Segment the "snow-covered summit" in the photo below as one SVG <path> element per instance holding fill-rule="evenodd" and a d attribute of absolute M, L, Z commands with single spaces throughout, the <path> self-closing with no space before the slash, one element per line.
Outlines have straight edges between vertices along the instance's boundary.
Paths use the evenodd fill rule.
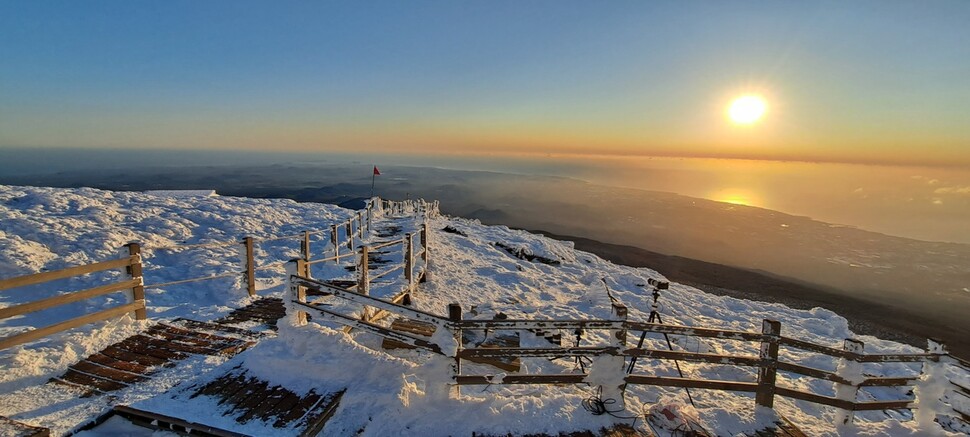
<path fill-rule="evenodd" d="M 490 386 L 464 391 L 461 400 L 427 397 L 436 363 L 416 351 L 384 351 L 376 337 L 358 330 L 349 334 L 327 325 L 313 322 L 297 331 L 286 331 L 227 361 L 211 357 L 162 375 L 153 385 L 120 391 L 114 401 L 184 414 L 187 420 L 225 420 L 206 416 L 206 411 L 177 405 L 165 392 L 192 378 L 204 383 L 214 368 L 240 367 L 301 394 L 319 388 L 347 389 L 339 408 L 324 430 L 324 435 L 444 435 L 556 433 L 596 429 L 621 420 L 608 416 L 592 416 L 581 407 L 590 387 L 554 385 Z M 245 235 L 263 238 L 256 254 L 268 264 L 299 255 L 299 239 L 273 238 L 327 228 L 354 215 L 352 211 L 326 205 L 218 196 L 168 196 L 95 190 L 0 186 L 0 279 L 117 257 L 123 245 L 136 240 L 144 246 L 145 284 L 160 284 L 193 277 L 240 271 L 240 250 L 233 245 L 172 250 L 178 246 L 239 241 Z M 431 218 L 429 281 L 421 285 L 413 301 L 415 308 L 446 315 L 448 303 L 460 303 L 468 319 L 610 318 L 612 298 L 627 306 L 630 320 L 646 321 L 651 310 L 649 279 L 664 280 L 662 274 L 649 269 L 615 265 L 563 242 L 520 231 L 458 218 Z M 39 422 L 63 431 L 77 426 L 78 415 L 96 415 L 103 406 L 60 400 L 56 408 L 34 388 L 81 358 L 146 327 L 145 323 L 124 319 L 92 325 L 0 352 L 0 415 Z M 662 293 L 660 311 L 667 324 L 760 332 L 763 318 L 781 321 L 785 335 L 838 348 L 846 337 L 865 341 L 867 352 L 919 352 L 913 347 L 852 333 L 845 319 L 827 309 L 797 310 L 780 305 L 716 296 L 674 282 Z M 250 301 L 238 276 L 150 289 L 145 292 L 150 320 L 184 317 L 210 321 Z M 834 427 L 835 410 L 809 403 L 778 398 L 776 408 L 812 435 L 923 435 L 913 422 L 894 420 L 881 412 L 857 414 L 863 426 L 847 429 Z M 710 427 L 730 436 L 757 421 L 751 396 L 710 390 L 693 391 L 701 419 Z M 107 299 L 95 299 L 54 311 L 0 321 L 0 336 L 111 305 Z M 757 356 L 756 345 L 673 336 L 674 345 L 681 350 Z M 681 389 L 638 386 L 628 388 L 626 400 L 630 412 L 663 399 L 684 397 Z M 752 371 L 734 367 L 681 363 L 685 375 L 716 379 L 753 379 Z M 268 268 L 259 272 L 257 289 L 261 295 L 283 295 L 285 274 L 281 268 Z M 0 294 L 0 308 L 58 293 L 59 287 L 37 287 Z M 567 373 L 576 369 L 576 361 L 539 359 L 523 360 L 525 370 Z M 834 395 L 833 384 L 779 374 L 787 386 Z M 238 430 L 255 435 L 287 435 L 267 424 L 249 423 Z M 833 370 L 838 363 L 803 354 L 801 365 Z M 654 373 L 676 377 L 672 363 L 644 363 Z M 60 285 L 72 289 L 86 288 L 99 278 L 79 278 Z M 523 337 L 523 343 L 542 341 Z"/>

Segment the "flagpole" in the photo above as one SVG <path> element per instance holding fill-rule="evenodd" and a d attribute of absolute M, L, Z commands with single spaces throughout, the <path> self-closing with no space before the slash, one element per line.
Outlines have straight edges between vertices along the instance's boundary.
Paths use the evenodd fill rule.
<path fill-rule="evenodd" d="M 376 172 L 373 172 L 372 170 L 372 183 L 371 196 L 369 197 L 373 198 L 374 196 L 374 190 L 376 178 Z"/>

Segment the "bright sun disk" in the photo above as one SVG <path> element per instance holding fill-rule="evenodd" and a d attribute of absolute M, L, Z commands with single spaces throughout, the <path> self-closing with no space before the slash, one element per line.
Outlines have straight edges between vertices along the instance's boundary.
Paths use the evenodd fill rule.
<path fill-rule="evenodd" d="M 764 99 L 759 96 L 753 95 L 745 95 L 734 100 L 731 104 L 728 110 L 728 115 L 733 122 L 740 124 L 751 124 L 759 120 L 764 115 L 767 105 Z"/>

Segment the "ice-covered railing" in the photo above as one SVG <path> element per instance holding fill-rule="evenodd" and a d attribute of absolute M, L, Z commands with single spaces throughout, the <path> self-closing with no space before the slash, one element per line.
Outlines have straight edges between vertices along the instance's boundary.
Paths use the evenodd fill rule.
<path fill-rule="evenodd" d="M 434 218 L 440 216 L 439 204 L 438 200 L 429 202 L 421 199 L 398 201 L 393 201 L 384 199 L 380 202 L 384 212 L 390 215 L 416 215 L 423 216 L 427 218 Z"/>
<path fill-rule="evenodd" d="M 260 244 L 289 239 L 301 239 L 300 255 L 305 267 L 304 274 L 309 275 L 309 265 L 331 261 L 338 263 L 345 258 L 357 258 L 360 254 L 359 249 L 376 216 L 384 214 L 386 204 L 389 212 L 429 215 L 437 214 L 437 202 L 431 203 L 422 200 L 401 202 L 385 201 L 376 197 L 368 200 L 365 207 L 347 220 L 322 229 L 306 230 L 298 234 L 258 237 L 247 236 L 236 240 L 162 246 L 143 246 L 137 243 L 129 243 L 123 248 L 127 257 L 12 278 L 0 279 L 0 291 L 43 284 L 57 280 L 79 278 L 95 274 L 101 275 L 86 283 L 95 282 L 97 286 L 7 307 L 0 309 L 0 320 L 17 317 L 84 300 L 124 292 L 127 296 L 124 304 L 55 323 L 51 325 L 0 338 L 0 349 L 34 341 L 58 332 L 131 313 L 140 321 L 146 318 L 145 290 L 149 290 L 228 277 L 241 277 L 249 296 L 256 295 L 256 272 L 271 269 L 282 269 L 287 260 L 259 259 L 255 248 Z M 196 249 L 234 248 L 238 248 L 243 261 L 240 269 L 163 282 L 152 282 L 152 272 L 170 269 L 175 266 L 151 265 L 143 252 L 168 253 L 177 257 L 180 252 Z M 420 251 L 412 251 L 414 235 L 410 235 L 391 243 L 399 243 L 408 247 L 410 255 L 406 258 L 412 265 L 404 269 L 410 283 L 415 270 L 413 256 L 420 256 L 426 266 L 426 230 L 422 230 Z M 319 253 L 312 251 L 314 239 L 327 242 Z M 185 265 L 176 260 L 175 265 L 184 270 Z M 123 269 L 123 279 L 119 279 L 118 269 Z M 367 279 L 365 275 L 365 285 L 375 278 Z M 421 266 L 420 277 L 425 273 Z M 381 272 L 380 277 L 391 272 Z"/>
<path fill-rule="evenodd" d="M 234 270 L 202 276 L 163 282 L 147 283 L 145 289 L 156 289 L 189 283 L 236 276 L 241 276 L 245 284 L 249 296 L 256 296 L 256 271 L 272 269 L 281 269 L 287 261 L 281 259 L 261 260 L 257 259 L 255 247 L 260 244 L 283 240 L 300 239 L 300 255 L 307 265 L 330 261 L 338 262 L 342 259 L 356 256 L 355 249 L 371 227 L 374 216 L 379 213 L 380 198 L 373 198 L 368 201 L 364 209 L 360 210 L 346 221 L 330 225 L 329 228 L 308 230 L 294 234 L 262 237 L 258 238 L 249 236 L 237 240 L 207 243 L 164 246 L 149 246 L 144 249 L 159 252 L 177 253 L 191 249 L 215 249 L 223 247 L 237 247 L 240 251 L 243 262 L 240 270 Z M 317 242 L 327 242 L 320 253 L 315 253 L 312 249 L 315 237 Z"/>
<path fill-rule="evenodd" d="M 422 223 L 418 232 L 405 234 L 403 238 L 387 241 L 374 245 L 361 245 L 355 268 L 357 274 L 355 284 L 349 286 L 341 287 L 323 282 L 311 282 L 311 284 L 325 284 L 326 290 L 313 288 L 325 297 L 333 295 L 335 290 L 341 290 L 341 296 L 348 296 L 343 292 L 351 292 L 351 300 L 354 295 L 370 296 L 373 283 L 379 279 L 397 276 L 391 283 L 392 289 L 390 295 L 380 297 L 393 304 L 409 305 L 418 283 L 425 281 L 430 254 L 427 223 Z M 401 261 L 385 267 L 372 274 L 370 268 L 371 254 L 397 247 L 402 248 Z M 314 280 L 310 274 L 309 263 L 301 259 L 293 259 L 287 267 L 290 279 Z M 389 314 L 385 309 L 365 306 L 360 310 L 360 320 L 367 322 L 374 322 Z M 297 287 L 294 299 L 299 303 L 308 304 L 305 288 Z M 287 307 L 289 311 L 298 311 L 300 320 L 305 320 L 305 313 Z"/>
<path fill-rule="evenodd" d="M 968 363 L 949 354 L 941 343 L 931 340 L 923 353 L 866 354 L 862 342 L 849 338 L 841 349 L 782 336 L 780 322 L 764 319 L 762 333 L 628 321 L 626 306 L 613 302 L 613 318 L 605 320 L 463 320 L 461 305 L 451 303 L 447 317 L 426 312 L 375 297 L 357 293 L 298 275 L 295 268 L 290 269 L 287 314 L 294 329 L 306 323 L 307 312 L 316 320 L 324 320 L 359 329 L 442 356 L 448 373 L 440 375 L 441 392 L 459 395 L 462 385 L 527 384 L 586 384 L 602 388 L 602 397 L 613 399 L 622 406 L 623 393 L 630 385 L 643 385 L 753 393 L 756 405 L 771 408 L 777 396 L 834 407 L 840 410 L 838 421 L 851 424 L 857 411 L 912 410 L 914 418 L 923 426 L 937 422 L 951 430 L 961 428 L 953 420 L 970 423 L 970 416 L 952 396 L 970 396 L 970 391 L 945 376 L 948 370 L 967 376 L 970 372 Z M 466 374 L 462 372 L 462 360 L 476 361 L 520 358 L 574 359 L 581 369 L 580 373 L 514 373 Z M 308 290 L 427 324 L 436 328 L 430 339 L 342 312 L 333 306 L 317 306 L 305 299 Z M 533 334 L 559 332 L 561 339 L 575 333 L 576 341 L 572 346 L 550 343 L 550 347 L 464 347 L 463 331 L 495 332 L 500 331 L 527 331 Z M 627 337 L 629 331 L 652 334 L 673 335 L 748 344 L 732 354 L 683 351 L 640 345 L 629 347 Z M 644 373 L 666 360 L 697 363 L 702 366 L 727 366 L 749 370 L 727 373 L 748 376 L 737 380 L 715 380 L 692 377 L 675 377 Z M 829 393 L 819 393 L 821 384 L 807 384 L 805 389 L 791 385 L 803 377 L 831 382 Z M 795 363 L 807 361 L 806 354 L 816 354 L 816 362 L 827 361 L 828 370 Z M 889 390 L 878 400 L 866 400 L 863 390 Z M 639 358 L 641 366 L 630 365 Z"/>

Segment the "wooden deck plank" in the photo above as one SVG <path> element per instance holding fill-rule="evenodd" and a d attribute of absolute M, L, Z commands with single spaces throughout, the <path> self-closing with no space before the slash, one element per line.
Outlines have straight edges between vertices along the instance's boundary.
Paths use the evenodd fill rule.
<path fill-rule="evenodd" d="M 274 409 L 274 407 L 282 401 L 285 397 L 286 393 L 292 393 L 278 385 L 271 388 L 264 398 L 257 404 L 253 406 L 244 414 L 236 418 L 236 421 L 240 423 L 245 423 L 257 417 L 261 418 Z"/>
<path fill-rule="evenodd" d="M 63 375 L 57 378 L 75 384 L 91 387 L 104 392 L 119 390 L 127 387 L 127 384 L 122 383 L 78 372 L 72 369 L 68 369 Z"/>
<path fill-rule="evenodd" d="M 132 361 L 124 360 L 120 360 L 106 355 L 102 353 L 96 353 L 86 358 L 89 361 L 106 366 L 132 373 L 146 375 L 150 373 L 151 369 L 150 367 Z"/>
<path fill-rule="evenodd" d="M 210 382 L 195 391 L 190 397 L 190 399 L 194 398 L 200 395 L 212 396 L 216 396 L 223 391 L 225 387 L 237 381 L 240 383 L 245 380 L 243 374 L 237 374 L 229 373 Z"/>
<path fill-rule="evenodd" d="M 114 345 L 114 346 L 139 354 L 154 357 L 160 359 L 165 363 L 186 358 L 187 354 L 153 347 L 145 342 L 151 338 L 140 334 L 138 334 L 122 341 Z"/>
<path fill-rule="evenodd" d="M 129 384 L 144 381 L 148 379 L 148 377 L 127 372 L 116 369 L 110 367 L 102 366 L 87 360 L 84 360 L 71 366 L 71 369 L 113 381 Z"/>
<path fill-rule="evenodd" d="M 230 408 L 223 413 L 224 416 L 232 415 L 235 416 L 234 413 L 240 415 L 244 413 L 240 408 L 244 404 L 251 398 L 265 396 L 261 391 L 266 389 L 268 384 L 255 378 L 250 377 L 245 383 L 241 389 L 232 396 L 226 399 L 226 403 Z"/>
<path fill-rule="evenodd" d="M 312 390 L 307 395 L 299 399 L 299 401 L 288 411 L 278 417 L 277 421 L 272 425 L 275 427 L 280 428 L 289 426 L 291 422 L 295 421 L 301 418 L 313 407 L 314 407 L 323 396 Z"/>
<path fill-rule="evenodd" d="M 291 391 L 285 390 L 283 398 L 271 409 L 264 414 L 259 416 L 263 421 L 268 421 L 285 413 L 295 407 L 301 398 Z"/>
<path fill-rule="evenodd" d="M 149 367 L 160 366 L 166 364 L 167 360 L 133 351 L 129 349 L 121 347 L 116 343 L 116 344 L 109 346 L 100 352 L 102 354 L 120 361 L 126 361 Z"/>
<path fill-rule="evenodd" d="M 257 339 L 262 337 L 260 334 L 249 330 L 213 323 L 196 321 L 189 319 L 180 318 L 173 321 L 178 325 L 182 325 L 193 329 L 211 332 L 220 332 L 226 334 L 233 334 L 243 336 L 252 339 Z"/>
<path fill-rule="evenodd" d="M 31 425 L 16 421 L 0 415 L 0 435 L 7 437 L 46 437 L 50 436 L 50 430 L 47 428 Z"/>

